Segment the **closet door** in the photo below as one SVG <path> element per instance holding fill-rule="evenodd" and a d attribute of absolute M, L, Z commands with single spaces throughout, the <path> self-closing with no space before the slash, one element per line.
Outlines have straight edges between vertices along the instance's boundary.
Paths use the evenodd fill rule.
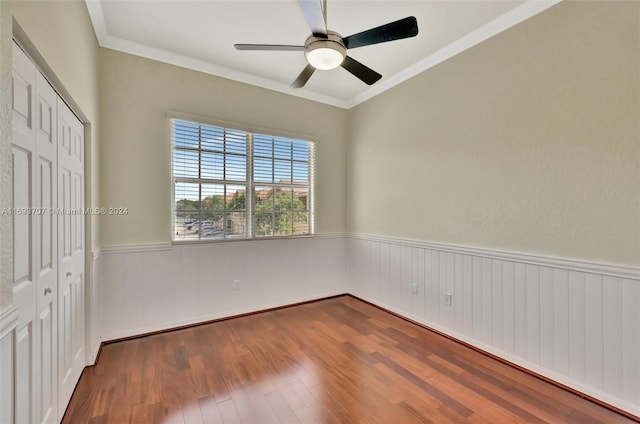
<path fill-rule="evenodd" d="M 18 309 L 19 321 L 16 330 L 15 346 L 14 417 L 15 423 L 30 423 L 35 421 L 36 399 L 36 309 L 36 284 L 37 272 L 34 252 L 36 244 L 35 217 L 29 213 L 36 204 L 34 185 L 36 164 L 35 153 L 36 148 L 35 135 L 36 120 L 35 116 L 36 68 L 19 48 L 14 45 L 12 57 L 12 148 L 13 214 L 13 242 L 14 270 L 13 300 Z"/>
<path fill-rule="evenodd" d="M 65 212 L 58 216 L 58 311 L 59 411 L 64 411 L 85 365 L 84 344 L 84 286 L 84 215 L 83 211 L 84 199 L 84 127 L 67 106 L 58 98 L 58 150 L 58 208 Z"/>
<path fill-rule="evenodd" d="M 18 309 L 19 321 L 15 331 L 14 371 L 15 379 L 12 383 L 13 410 L 10 414 L 16 423 L 56 423 L 60 421 L 85 364 L 84 345 L 85 306 L 84 299 L 84 127 L 21 49 L 14 42 L 12 56 L 12 157 L 14 257 L 14 302 Z"/>
<path fill-rule="evenodd" d="M 33 216 L 35 220 L 36 234 L 35 256 L 37 273 L 37 287 L 36 292 L 37 318 L 36 373 L 37 403 L 36 414 L 37 422 L 46 423 L 56 423 L 58 418 L 57 405 L 57 285 L 58 275 L 57 252 L 57 217 L 55 211 L 57 200 L 56 119 L 57 95 L 39 71 L 36 75 L 36 99 L 35 103 L 36 129 L 36 175 L 35 188 L 37 213 Z"/>
<path fill-rule="evenodd" d="M 13 108 L 12 131 L 14 230 L 14 301 L 18 307 L 20 323 L 17 330 L 15 398 L 15 423 L 37 422 L 52 423 L 58 420 L 57 405 L 57 281 L 58 277 L 57 254 L 57 218 L 55 214 L 57 199 L 56 179 L 57 159 L 56 140 L 57 94 L 20 48 L 14 44 L 12 56 L 13 64 Z"/>

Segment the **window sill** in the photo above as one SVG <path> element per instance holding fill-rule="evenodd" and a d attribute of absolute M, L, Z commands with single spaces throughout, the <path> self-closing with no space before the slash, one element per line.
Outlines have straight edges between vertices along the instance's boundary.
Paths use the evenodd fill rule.
<path fill-rule="evenodd" d="M 216 239 L 207 239 L 185 240 L 172 240 L 172 245 L 184 245 L 205 244 L 209 244 L 247 242 L 251 242 L 273 240 L 284 240 L 307 239 L 315 238 L 316 234 L 306 234 L 302 235 L 282 236 L 259 237 L 249 238 L 238 238 Z"/>

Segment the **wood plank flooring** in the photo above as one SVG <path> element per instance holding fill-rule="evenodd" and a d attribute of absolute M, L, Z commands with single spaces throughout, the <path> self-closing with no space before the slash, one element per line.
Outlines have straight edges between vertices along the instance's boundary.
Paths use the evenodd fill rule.
<path fill-rule="evenodd" d="M 195 423 L 253 424 L 270 423 L 561 423 L 612 423 L 633 422 L 620 415 L 351 297 L 343 296 L 312 303 L 107 345 L 103 348 L 98 364 L 85 370 L 64 417 L 63 423 Z"/>

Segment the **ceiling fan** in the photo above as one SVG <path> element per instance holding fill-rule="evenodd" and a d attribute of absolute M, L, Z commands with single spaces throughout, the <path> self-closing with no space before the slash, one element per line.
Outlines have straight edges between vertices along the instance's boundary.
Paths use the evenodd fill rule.
<path fill-rule="evenodd" d="M 326 0 L 297 0 L 304 16 L 312 32 L 303 45 L 238 44 L 233 45 L 238 50 L 269 51 L 303 51 L 308 63 L 301 73 L 291 85 L 292 88 L 299 88 L 304 86 L 316 69 L 321 70 L 329 70 L 341 66 L 368 85 L 372 85 L 380 79 L 382 75 L 352 58 L 346 54 L 347 50 L 370 45 L 412 37 L 418 34 L 417 19 L 412 16 L 345 37 L 336 32 L 327 29 L 326 20 Z"/>

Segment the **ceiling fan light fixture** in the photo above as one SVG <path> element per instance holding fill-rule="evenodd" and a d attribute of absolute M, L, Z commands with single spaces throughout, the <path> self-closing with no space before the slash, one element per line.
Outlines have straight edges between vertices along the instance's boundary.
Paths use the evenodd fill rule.
<path fill-rule="evenodd" d="M 342 63 L 345 57 L 340 51 L 330 47 L 320 47 L 315 49 L 310 50 L 306 53 L 306 57 L 309 63 L 315 68 L 321 70 L 330 70 L 339 67 Z"/>
<path fill-rule="evenodd" d="M 328 31 L 327 38 L 323 38 L 312 36 L 308 38 L 305 44 L 305 57 L 310 65 L 319 70 L 330 70 L 339 67 L 343 62 L 346 56 L 346 48 L 339 34 L 332 31 Z"/>

